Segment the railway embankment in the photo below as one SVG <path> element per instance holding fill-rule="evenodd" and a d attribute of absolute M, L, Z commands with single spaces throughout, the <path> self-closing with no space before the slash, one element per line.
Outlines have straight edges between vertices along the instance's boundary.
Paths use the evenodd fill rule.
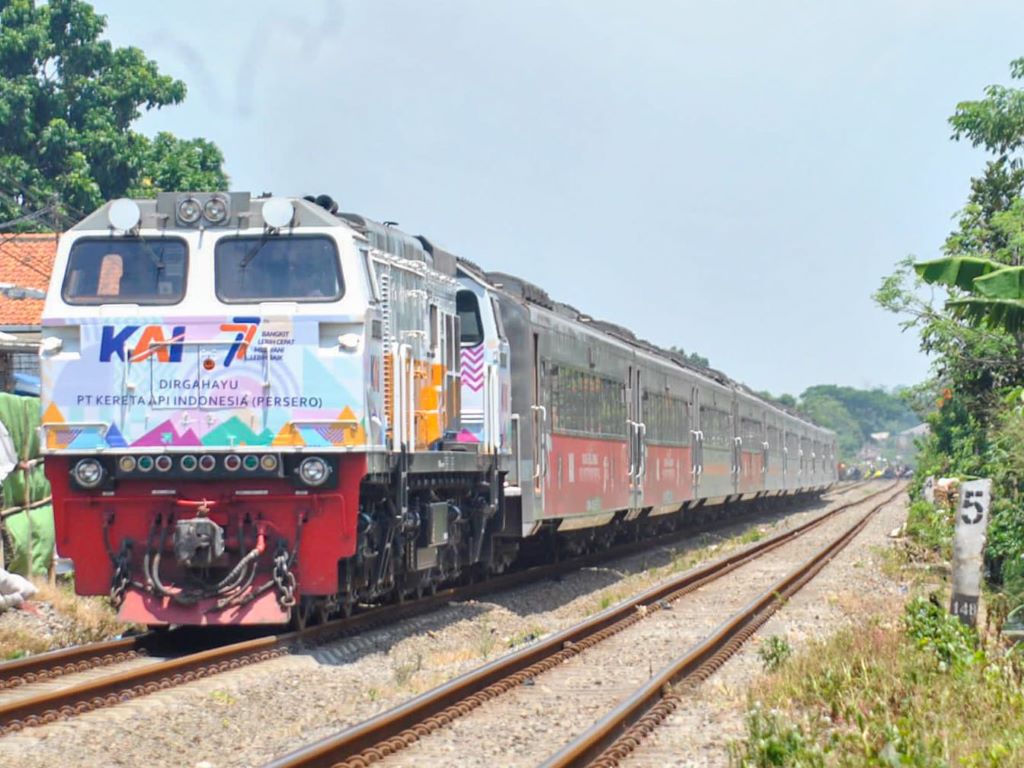
<path fill-rule="evenodd" d="M 740 734 L 727 745 L 731 765 L 753 766 L 814 765 L 966 765 L 1011 766 L 1024 764 L 1024 739 L 1019 726 L 1024 713 L 1024 654 L 1001 633 L 1006 595 L 994 592 L 986 594 L 976 630 L 967 627 L 950 614 L 949 549 L 952 528 L 948 512 L 920 500 L 910 505 L 908 521 L 891 546 L 873 554 L 885 586 L 898 585 L 898 591 L 879 589 L 857 597 L 854 618 L 833 633 L 795 644 L 775 645 L 774 652 L 745 660 L 754 681 L 745 687 L 742 723 L 733 711 L 729 726 Z M 790 628 L 779 624 L 776 637 L 793 638 Z"/>

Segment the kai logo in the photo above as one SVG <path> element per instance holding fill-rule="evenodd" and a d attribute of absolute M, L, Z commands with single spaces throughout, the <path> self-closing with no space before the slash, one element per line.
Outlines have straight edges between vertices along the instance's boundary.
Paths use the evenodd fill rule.
<path fill-rule="evenodd" d="M 162 325 L 141 326 L 143 332 L 137 342 L 129 348 L 129 341 L 141 327 L 139 326 L 124 326 L 119 330 L 112 326 L 103 326 L 100 347 L 99 362 L 109 362 L 115 357 L 122 361 L 139 362 L 154 356 L 159 362 L 172 363 L 181 362 L 185 337 L 185 326 L 174 326 L 167 336 Z"/>
<path fill-rule="evenodd" d="M 144 326 L 130 325 L 118 328 L 114 326 L 103 326 L 99 354 L 99 362 L 109 362 L 115 358 L 123 362 L 137 363 L 152 358 L 161 363 L 179 363 L 183 360 L 186 326 L 174 326 L 168 331 L 162 325 L 150 325 Z M 235 335 L 228 347 L 223 364 L 227 368 L 236 360 L 245 360 L 247 352 L 255 337 L 260 321 L 258 317 L 234 317 L 231 322 L 221 324 L 220 331 Z M 141 329 L 137 341 L 131 341 Z"/>
<path fill-rule="evenodd" d="M 235 334 L 235 341 L 229 348 L 223 365 L 228 368 L 235 359 L 245 359 L 248 348 L 255 336 L 260 321 L 259 317 L 235 317 L 231 323 L 225 323 L 220 326 L 221 331 Z"/>

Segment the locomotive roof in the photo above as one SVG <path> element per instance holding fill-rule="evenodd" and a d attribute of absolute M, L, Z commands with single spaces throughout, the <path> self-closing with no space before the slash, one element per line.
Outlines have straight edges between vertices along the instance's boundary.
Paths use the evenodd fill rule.
<path fill-rule="evenodd" d="M 789 414 L 809 424 L 806 418 L 781 404 L 764 400 L 749 388 L 715 369 L 699 366 L 677 353 L 640 338 L 627 328 L 607 321 L 596 319 L 565 303 L 556 301 L 542 288 L 522 278 L 503 272 L 485 270 L 475 263 L 446 251 L 423 235 L 409 235 L 390 222 L 381 223 L 355 213 L 337 211 L 337 205 L 329 196 L 290 198 L 295 212 L 293 227 L 335 227 L 341 222 L 370 241 L 371 245 L 399 257 L 424 263 L 446 276 L 455 277 L 460 270 L 517 300 L 543 308 L 571 322 L 581 324 L 635 348 L 642 350 L 758 400 L 775 409 Z M 175 207 L 183 194 L 220 195 L 230 200 L 229 217 L 219 226 L 226 228 L 263 226 L 263 207 L 269 198 L 251 198 L 247 192 L 205 193 L 161 192 L 156 199 L 140 199 L 135 201 L 139 208 L 141 227 L 162 229 L 174 222 Z M 115 201 L 110 201 L 70 228 L 70 232 L 110 231 L 110 209 Z"/>
<path fill-rule="evenodd" d="M 216 194 L 230 200 L 228 219 L 210 228 L 227 229 L 242 227 L 260 227 L 264 225 L 263 208 L 270 198 L 252 198 L 245 192 L 226 193 L 194 193 L 206 198 Z M 184 193 L 174 192 L 162 192 L 155 198 L 133 200 L 139 209 L 140 216 L 139 225 L 142 229 L 163 229 L 174 225 L 176 204 Z M 294 204 L 294 227 L 328 227 L 337 226 L 338 220 L 322 207 L 312 202 L 299 198 L 287 198 Z M 118 201 L 109 201 L 69 229 L 70 233 L 81 234 L 85 232 L 110 231 L 110 209 Z"/>

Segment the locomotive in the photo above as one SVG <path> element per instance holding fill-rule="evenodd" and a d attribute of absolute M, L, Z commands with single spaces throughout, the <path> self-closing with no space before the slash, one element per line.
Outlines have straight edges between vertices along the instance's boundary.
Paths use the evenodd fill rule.
<path fill-rule="evenodd" d="M 528 549 L 546 552 L 595 550 L 625 536 L 651 535 L 734 502 L 822 491 L 835 481 L 835 435 L 771 404 L 717 371 L 701 369 L 618 326 L 589 317 L 518 277 L 488 271 L 398 227 L 339 211 L 331 198 L 252 197 L 247 193 L 179 193 L 109 202 L 62 235 L 43 315 L 41 440 L 52 490 L 58 549 L 74 561 L 78 594 L 110 594 L 123 620 L 151 625 L 302 624 L 349 612 L 358 604 L 409 598 L 456 580 L 502 572 Z"/>

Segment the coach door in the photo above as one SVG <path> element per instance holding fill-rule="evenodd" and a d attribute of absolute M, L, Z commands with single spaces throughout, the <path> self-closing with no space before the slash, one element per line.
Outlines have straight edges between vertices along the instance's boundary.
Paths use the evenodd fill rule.
<path fill-rule="evenodd" d="M 699 388 L 695 386 L 691 388 L 691 400 L 690 409 L 691 419 L 690 442 L 691 472 L 693 493 L 694 498 L 700 497 L 699 491 L 703 469 L 703 433 L 701 429 L 700 415 L 701 413 Z"/>
<path fill-rule="evenodd" d="M 643 396 L 641 371 L 637 368 L 630 365 L 627 392 L 627 423 L 631 509 L 640 509 L 643 505 L 643 490 L 646 471 L 646 427 L 642 410 Z"/>
<path fill-rule="evenodd" d="M 762 428 L 761 432 L 762 438 L 761 448 L 762 456 L 761 470 L 762 478 L 762 490 L 768 489 L 769 473 L 770 451 L 770 442 L 768 438 L 771 433 L 769 426 L 769 422 L 768 413 L 762 414 Z"/>
<path fill-rule="evenodd" d="M 738 400 L 734 397 L 732 403 L 732 429 L 733 433 L 732 448 L 732 469 L 733 491 L 735 493 L 739 492 L 740 480 L 743 471 L 742 462 L 742 453 L 743 449 L 740 425 L 741 423 Z"/>
<path fill-rule="evenodd" d="M 533 369 L 534 373 L 532 414 L 534 443 L 533 447 L 534 465 L 534 491 L 543 509 L 543 500 L 544 484 L 548 466 L 548 438 L 549 424 L 545 393 L 544 378 L 544 363 L 541 358 L 539 346 L 539 335 L 535 333 L 533 337 Z"/>

